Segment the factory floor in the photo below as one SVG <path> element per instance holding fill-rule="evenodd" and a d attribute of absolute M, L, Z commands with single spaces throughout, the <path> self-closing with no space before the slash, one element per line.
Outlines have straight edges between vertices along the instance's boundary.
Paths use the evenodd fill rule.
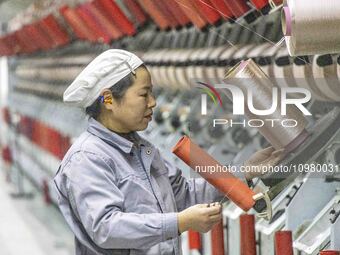
<path fill-rule="evenodd" d="M 24 190 L 29 193 L 29 196 L 18 196 L 13 184 L 6 181 L 4 171 L 0 171 L 0 236 L 0 255 L 17 255 L 21 254 L 44 255 L 69 255 L 74 254 L 73 235 L 55 206 L 51 205 L 46 205 L 40 192 L 31 185 L 28 181 L 24 181 Z"/>

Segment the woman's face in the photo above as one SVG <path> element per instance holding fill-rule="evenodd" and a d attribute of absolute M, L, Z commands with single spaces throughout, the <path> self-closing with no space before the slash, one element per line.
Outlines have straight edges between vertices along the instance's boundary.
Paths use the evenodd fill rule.
<path fill-rule="evenodd" d="M 136 69 L 136 73 L 133 84 L 128 88 L 124 96 L 118 101 L 113 98 L 112 105 L 104 106 L 110 111 L 109 115 L 110 125 L 114 132 L 126 133 L 134 131 L 139 131 L 143 130 L 147 128 L 148 124 L 152 119 L 153 109 L 156 105 L 155 99 L 152 93 L 152 87 L 151 78 L 150 74 L 146 68 L 142 67 Z M 107 94 L 104 91 L 104 100 Z"/>

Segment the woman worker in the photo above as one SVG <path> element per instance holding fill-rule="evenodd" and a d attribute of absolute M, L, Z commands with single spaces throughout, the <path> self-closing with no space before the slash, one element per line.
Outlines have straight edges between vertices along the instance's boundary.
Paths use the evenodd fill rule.
<path fill-rule="evenodd" d="M 153 108 L 157 105 L 152 92 L 152 84 L 150 74 L 140 58 L 128 51 L 112 49 L 103 53 L 93 60 L 78 76 L 64 93 L 64 102 L 83 108 L 89 116 L 88 127 L 73 144 L 62 161 L 54 180 L 61 212 L 75 235 L 76 255 L 111 254 L 181 254 L 179 234 L 190 229 L 199 232 L 206 232 L 221 220 L 221 207 L 219 203 L 211 203 L 220 199 L 224 196 L 203 179 L 186 180 L 176 168 L 168 162 L 152 144 L 138 135 L 136 131 L 145 130 L 152 118 Z M 251 159 L 253 163 L 276 164 L 280 157 L 272 154 L 273 148 L 255 154 Z"/>

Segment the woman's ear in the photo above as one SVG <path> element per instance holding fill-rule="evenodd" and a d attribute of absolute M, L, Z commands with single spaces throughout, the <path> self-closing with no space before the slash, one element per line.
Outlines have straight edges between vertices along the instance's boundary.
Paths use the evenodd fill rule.
<path fill-rule="evenodd" d="M 112 92 L 109 90 L 108 89 L 104 90 L 101 94 L 101 101 L 104 105 L 106 109 L 111 109 L 113 104 L 113 99 Z"/>

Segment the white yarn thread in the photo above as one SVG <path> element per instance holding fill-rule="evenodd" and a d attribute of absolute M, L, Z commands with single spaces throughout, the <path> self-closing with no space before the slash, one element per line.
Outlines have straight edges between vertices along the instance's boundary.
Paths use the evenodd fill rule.
<path fill-rule="evenodd" d="M 339 0 L 287 0 L 282 13 L 282 26 L 288 50 L 291 56 L 306 55 L 340 53 L 340 5 Z"/>
<path fill-rule="evenodd" d="M 314 98 L 320 101 L 330 101 L 329 98 L 325 97 L 324 95 L 319 89 L 316 85 L 313 78 L 313 71 L 311 66 L 309 65 L 305 65 L 299 66 L 294 64 L 293 67 L 293 74 L 298 86 L 304 88 L 305 88 L 311 92 L 312 96 L 312 98 Z"/>
<path fill-rule="evenodd" d="M 256 109 L 269 109 L 272 105 L 273 100 L 272 89 L 274 86 L 269 79 L 261 69 L 252 59 L 241 62 L 228 71 L 225 78 L 226 83 L 235 85 L 242 90 L 244 94 L 253 91 L 253 104 Z M 295 127 L 289 128 L 281 126 L 274 128 L 270 125 L 266 124 L 258 128 L 259 132 L 266 138 L 275 149 L 281 149 L 286 147 L 298 137 L 304 130 L 307 122 L 303 114 L 299 111 L 297 107 L 292 105 L 287 105 L 287 113 L 285 117 L 283 117 L 280 110 L 276 109 L 273 113 L 263 116 L 256 115 L 246 109 L 245 114 L 248 119 L 278 119 L 280 120 L 284 118 L 297 120 L 297 124 Z M 278 106 L 282 102 L 278 99 Z"/>
<path fill-rule="evenodd" d="M 219 61 L 227 60 L 232 58 L 235 53 L 236 52 L 241 48 L 235 47 L 228 47 L 230 48 L 226 48 L 224 52 L 222 52 L 219 58 Z M 215 75 L 214 77 L 219 80 L 221 80 L 224 78 L 226 70 L 227 67 L 223 66 L 217 66 L 215 69 Z"/>
<path fill-rule="evenodd" d="M 280 87 L 297 87 L 295 83 L 296 82 L 291 82 L 294 80 L 293 71 L 293 65 L 291 64 L 284 66 L 279 66 L 275 64 L 273 69 L 274 77 L 271 79 L 274 80 L 274 84 Z M 281 48 L 277 53 L 277 59 L 278 57 L 287 56 L 288 54 L 287 49 L 283 48 Z"/>
<path fill-rule="evenodd" d="M 209 61 L 214 60 L 218 60 L 223 52 L 227 49 L 230 49 L 229 46 L 221 46 L 216 48 L 215 48 L 208 57 L 208 59 Z M 214 65 L 212 66 L 207 66 L 204 71 L 204 75 L 207 79 L 211 80 L 216 78 L 216 68 L 218 68 L 218 66 Z"/>
<path fill-rule="evenodd" d="M 337 78 L 337 74 L 335 62 L 331 65 L 323 67 L 320 67 L 317 63 L 317 58 L 320 56 L 315 56 L 313 62 L 313 76 L 315 80 L 315 84 L 319 87 L 320 91 L 329 98 L 332 99 L 328 101 L 334 101 L 339 102 L 340 100 L 340 83 Z"/>

